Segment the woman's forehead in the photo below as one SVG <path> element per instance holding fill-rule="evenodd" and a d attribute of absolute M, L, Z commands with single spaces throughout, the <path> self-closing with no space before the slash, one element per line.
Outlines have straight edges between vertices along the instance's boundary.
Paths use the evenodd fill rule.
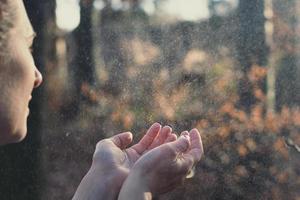
<path fill-rule="evenodd" d="M 22 0 L 18 0 L 14 1 L 11 1 L 16 5 L 12 5 L 15 7 L 16 17 L 16 24 L 18 28 L 22 33 L 25 37 L 30 37 L 35 34 L 35 33 L 27 15 L 24 4 Z"/>

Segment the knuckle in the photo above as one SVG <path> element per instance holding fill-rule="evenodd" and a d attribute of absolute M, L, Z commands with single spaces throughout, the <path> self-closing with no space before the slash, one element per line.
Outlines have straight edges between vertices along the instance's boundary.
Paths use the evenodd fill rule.
<path fill-rule="evenodd" d="M 100 148 L 101 148 L 101 147 L 103 144 L 103 140 L 102 140 L 97 143 L 95 149 L 96 147 L 96 150 Z"/>
<path fill-rule="evenodd" d="M 99 152 L 102 148 L 106 148 L 105 147 L 109 142 L 111 140 L 107 139 L 102 139 L 104 140 L 100 140 L 96 145 L 95 150 L 95 154 L 98 150 Z"/>

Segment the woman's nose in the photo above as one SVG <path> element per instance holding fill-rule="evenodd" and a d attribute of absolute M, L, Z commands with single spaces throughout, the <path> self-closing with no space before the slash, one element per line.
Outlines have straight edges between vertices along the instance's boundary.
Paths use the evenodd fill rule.
<path fill-rule="evenodd" d="M 35 77 L 34 88 L 36 88 L 40 86 L 43 80 L 42 74 L 40 72 L 36 67 L 35 70 Z"/>

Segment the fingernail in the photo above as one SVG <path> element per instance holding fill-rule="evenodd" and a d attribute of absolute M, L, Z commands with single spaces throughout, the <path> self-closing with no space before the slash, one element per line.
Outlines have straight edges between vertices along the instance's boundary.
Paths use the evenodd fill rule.
<path fill-rule="evenodd" d="M 189 140 L 190 140 L 190 136 L 188 135 L 184 135 L 184 137 L 188 139 Z"/>
<path fill-rule="evenodd" d="M 188 140 L 190 140 L 190 136 L 188 135 L 183 135 L 185 134 L 181 135 L 180 137 L 185 138 Z"/>
<path fill-rule="evenodd" d="M 169 125 L 165 125 L 167 126 L 164 126 L 164 128 L 172 129 Z"/>
<path fill-rule="evenodd" d="M 127 139 L 131 139 L 130 140 L 133 138 L 133 134 L 130 132 L 128 132 Z"/>
<path fill-rule="evenodd" d="M 150 127 L 154 127 L 152 128 L 156 127 L 154 128 L 160 128 L 161 126 L 161 124 L 157 122 L 155 123 Z"/>
<path fill-rule="evenodd" d="M 189 132 L 187 131 L 185 131 L 180 134 L 184 136 L 186 136 L 184 135 L 189 136 Z"/>

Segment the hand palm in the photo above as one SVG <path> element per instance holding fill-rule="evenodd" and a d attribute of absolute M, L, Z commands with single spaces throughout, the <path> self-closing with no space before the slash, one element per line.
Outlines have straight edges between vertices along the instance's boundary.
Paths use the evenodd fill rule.
<path fill-rule="evenodd" d="M 128 174 L 131 168 L 134 164 L 139 158 L 150 150 L 164 143 L 176 140 L 176 135 L 171 133 L 171 128 L 167 126 L 161 129 L 161 127 L 158 123 L 154 123 L 149 129 L 142 139 L 136 144 L 126 149 L 126 148 L 132 141 L 132 135 L 128 132 L 117 135 L 109 139 L 104 140 L 98 143 L 94 156 L 94 162 L 97 162 L 101 165 L 107 170 L 118 169 L 120 172 Z"/>

